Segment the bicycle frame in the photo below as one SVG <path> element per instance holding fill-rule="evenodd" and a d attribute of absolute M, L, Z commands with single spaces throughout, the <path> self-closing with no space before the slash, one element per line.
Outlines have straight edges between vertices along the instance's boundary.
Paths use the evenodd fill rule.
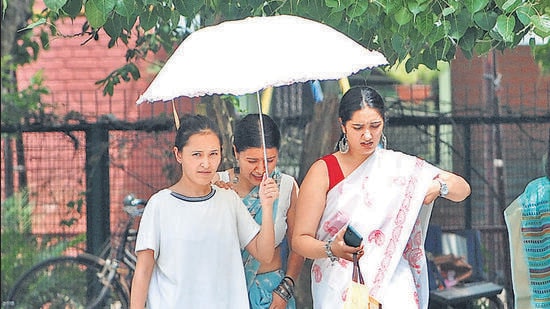
<path fill-rule="evenodd" d="M 121 225 L 115 237 L 105 245 L 105 249 L 98 255 L 87 253 L 83 253 L 76 256 L 60 256 L 45 260 L 36 264 L 20 276 L 8 294 L 8 299 L 2 302 L 2 306 L 7 308 L 50 307 L 55 302 L 54 306 L 65 305 L 76 305 L 88 308 L 100 308 L 110 304 L 128 305 L 132 278 L 134 273 L 137 260 L 133 248 L 138 233 L 134 227 L 135 218 L 142 215 L 147 200 L 136 199 L 133 195 L 129 195 L 124 199 L 123 208 L 130 218 Z M 67 281 L 65 276 L 75 272 L 79 274 L 72 278 L 81 285 L 71 286 L 71 281 Z M 50 283 L 51 281 L 68 283 L 62 287 Z M 39 288 L 35 286 L 36 281 L 49 283 Z M 77 287 L 85 287 L 83 290 Z"/>
<path fill-rule="evenodd" d="M 146 200 L 138 199 L 129 194 L 124 200 L 124 209 L 130 218 L 126 223 L 119 244 L 114 248 L 111 245 L 109 249 L 117 249 L 116 250 L 113 258 L 106 258 L 102 269 L 97 275 L 98 279 L 102 282 L 103 287 L 95 301 L 91 303 L 88 307 L 93 308 L 101 302 L 109 290 L 112 280 L 116 277 L 123 287 L 128 298 L 130 294 L 131 282 L 137 261 L 137 258 L 133 252 L 127 245 L 133 243 L 137 236 L 137 232 L 133 227 L 136 217 L 140 216 L 143 212 L 143 208 L 146 204 Z M 125 265 L 128 269 L 120 268 L 121 264 Z"/>

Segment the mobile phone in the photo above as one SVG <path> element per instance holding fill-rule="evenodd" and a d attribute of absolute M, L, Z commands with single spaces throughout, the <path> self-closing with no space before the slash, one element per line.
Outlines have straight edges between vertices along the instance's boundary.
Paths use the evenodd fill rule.
<path fill-rule="evenodd" d="M 360 246 L 363 239 L 363 237 L 350 225 L 348 225 L 344 235 L 344 242 L 349 246 L 356 247 Z"/>

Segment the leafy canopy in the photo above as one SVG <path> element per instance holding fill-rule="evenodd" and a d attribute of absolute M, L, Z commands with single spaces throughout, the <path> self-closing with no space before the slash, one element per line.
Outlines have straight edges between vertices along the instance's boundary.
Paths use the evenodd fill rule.
<path fill-rule="evenodd" d="M 550 37 L 550 0 L 348 0 L 48 0 L 44 0 L 48 9 L 40 14 L 34 21 L 33 27 L 44 22 L 52 26 L 58 18 L 66 17 L 75 18 L 83 13 L 87 21 L 82 30 L 92 38 L 104 33 L 110 37 L 109 48 L 120 42 L 128 46 L 127 65 L 113 72 L 106 79 L 97 82 L 105 86 L 104 93 L 112 94 L 114 86 L 122 80 L 139 79 L 139 70 L 132 62 L 138 58 L 144 58 L 150 52 L 155 53 L 162 48 L 169 52 L 188 34 L 194 22 L 200 21 L 198 27 L 216 24 L 225 20 L 241 19 L 250 16 L 266 16 L 282 14 L 298 15 L 327 24 L 346 34 L 367 48 L 381 51 L 391 64 L 404 62 L 406 70 L 410 72 L 422 65 L 436 70 L 438 61 L 451 61 L 459 48 L 468 59 L 475 55 L 483 55 L 494 49 L 501 50 L 515 47 L 527 33 L 533 33 L 543 38 Z M 54 36 L 56 27 L 50 27 Z"/>

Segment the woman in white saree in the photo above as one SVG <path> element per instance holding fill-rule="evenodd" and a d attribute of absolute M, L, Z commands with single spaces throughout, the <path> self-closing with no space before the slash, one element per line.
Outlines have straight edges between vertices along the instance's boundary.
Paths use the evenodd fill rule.
<path fill-rule="evenodd" d="M 440 196 L 456 202 L 464 200 L 470 193 L 470 186 L 462 177 L 440 169 L 417 157 L 379 147 L 380 142 L 384 140 L 383 131 L 385 120 L 384 102 L 380 95 L 371 87 L 356 87 L 350 89 L 341 99 L 339 110 L 342 134 L 335 153 L 328 155 L 313 163 L 302 183 L 297 204 L 296 222 L 293 237 L 294 248 L 297 253 L 314 260 L 311 272 L 312 292 L 314 308 L 342 309 L 351 277 L 353 253 L 359 253 L 362 272 L 371 295 L 382 303 L 383 309 L 400 308 L 428 308 L 428 282 L 424 249 L 424 239 L 433 201 Z M 364 238 L 360 247 L 348 247 L 343 240 L 343 232 L 351 224 Z"/>

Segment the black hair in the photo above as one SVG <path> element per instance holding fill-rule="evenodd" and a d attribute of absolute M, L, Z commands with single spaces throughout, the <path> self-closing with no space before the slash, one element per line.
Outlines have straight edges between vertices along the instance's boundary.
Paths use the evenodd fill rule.
<path fill-rule="evenodd" d="M 190 137 L 195 134 L 204 132 L 209 131 L 213 132 L 218 138 L 220 142 L 220 149 L 222 141 L 221 134 L 219 128 L 216 123 L 211 120 L 207 117 L 203 115 L 193 114 L 184 114 L 180 119 L 180 126 L 176 134 L 175 142 L 175 146 L 181 151 L 182 149 L 187 143 Z"/>
<path fill-rule="evenodd" d="M 384 101 L 381 95 L 373 88 L 366 86 L 356 86 L 349 89 L 343 96 L 340 101 L 339 108 L 339 115 L 342 125 L 343 125 L 352 118 L 353 113 L 366 107 L 374 108 L 386 122 L 386 111 Z M 339 140 L 343 138 L 345 134 L 342 133 Z M 339 150 L 339 146 L 337 142 L 336 150 Z"/>
<path fill-rule="evenodd" d="M 235 128 L 233 144 L 236 148 L 236 152 L 240 152 L 250 148 L 262 148 L 262 139 L 260 121 L 260 114 L 249 114 L 238 121 Z M 272 118 L 262 113 L 262 120 L 264 129 L 265 143 L 266 148 L 276 148 L 278 151 L 280 147 L 280 132 L 278 127 Z"/>
<path fill-rule="evenodd" d="M 375 108 L 381 116 L 385 118 L 385 109 L 384 102 L 380 94 L 373 88 L 366 86 L 358 86 L 349 89 L 340 100 L 339 111 L 339 116 L 341 119 L 343 125 L 352 118 L 353 113 L 366 107 Z"/>

